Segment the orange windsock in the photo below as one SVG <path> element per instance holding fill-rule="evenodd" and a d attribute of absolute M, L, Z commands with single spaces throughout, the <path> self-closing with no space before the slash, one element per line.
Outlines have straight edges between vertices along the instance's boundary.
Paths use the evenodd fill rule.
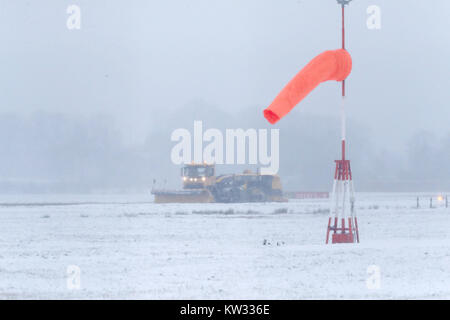
<path fill-rule="evenodd" d="M 344 49 L 324 51 L 312 60 L 289 82 L 278 95 L 269 107 L 264 110 L 264 117 L 272 124 L 274 124 L 288 113 L 292 109 L 316 87 L 322 82 L 330 80 L 344 81 L 350 73 L 352 68 L 352 62 L 350 54 Z"/>

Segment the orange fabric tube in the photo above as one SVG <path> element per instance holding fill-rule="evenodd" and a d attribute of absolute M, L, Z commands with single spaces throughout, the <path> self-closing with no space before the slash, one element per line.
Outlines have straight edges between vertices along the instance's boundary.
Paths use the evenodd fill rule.
<path fill-rule="evenodd" d="M 273 125 L 282 118 L 291 110 L 315 88 L 322 82 L 331 80 L 342 81 L 350 74 L 352 67 L 352 62 L 350 54 L 344 49 L 326 51 L 320 54 L 313 59 L 285 86 L 268 108 L 264 109 L 264 117 Z"/>

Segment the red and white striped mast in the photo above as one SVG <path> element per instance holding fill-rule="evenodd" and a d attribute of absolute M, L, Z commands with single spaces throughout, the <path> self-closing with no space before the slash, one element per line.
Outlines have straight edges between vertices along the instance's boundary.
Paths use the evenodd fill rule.
<path fill-rule="evenodd" d="M 352 243 L 359 242 L 359 233 L 357 219 L 354 210 L 354 203 L 355 201 L 352 177 L 350 165 L 350 161 L 345 159 L 346 145 L 346 128 L 345 105 L 345 99 L 346 95 L 345 88 L 345 78 L 342 82 L 341 120 L 341 144 L 342 160 L 335 160 L 336 165 L 331 202 L 330 215 L 327 228 L 326 243 L 329 244 L 329 235 L 332 234 L 332 243 Z M 352 0 L 336 0 L 341 5 L 342 19 L 342 49 L 345 49 L 345 6 Z"/>

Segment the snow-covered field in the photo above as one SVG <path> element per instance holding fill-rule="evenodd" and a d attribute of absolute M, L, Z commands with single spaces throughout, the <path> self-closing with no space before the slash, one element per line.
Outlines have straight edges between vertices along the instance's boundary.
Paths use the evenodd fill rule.
<path fill-rule="evenodd" d="M 361 244 L 324 245 L 329 205 L 327 200 L 302 200 L 285 203 L 253 204 L 152 204 L 148 195 L 128 196 L 0 196 L 0 298 L 7 299 L 139 298 L 160 299 L 246 299 L 427 298 L 450 298 L 450 208 L 446 209 L 443 202 L 434 204 L 439 208 L 430 209 L 426 194 L 422 194 L 421 209 L 416 208 L 416 194 L 357 194 L 357 214 L 359 219 Z M 378 274 L 368 273 L 368 267 L 374 265 L 379 269 L 380 288 L 367 287 L 367 278 L 376 279 Z M 80 270 L 79 278 L 72 270 Z"/>

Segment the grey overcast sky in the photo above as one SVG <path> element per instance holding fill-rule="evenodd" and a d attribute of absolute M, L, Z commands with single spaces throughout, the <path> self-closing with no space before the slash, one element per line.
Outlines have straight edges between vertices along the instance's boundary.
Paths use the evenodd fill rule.
<path fill-rule="evenodd" d="M 169 109 L 182 111 L 185 104 L 199 98 L 220 108 L 235 110 L 257 105 L 262 109 L 269 104 L 284 84 L 314 56 L 324 50 L 339 47 L 339 9 L 334 0 L 211 0 L 127 1 L 107 0 L 36 1 L 0 1 L 1 72 L 0 83 L 2 111 L 25 114 L 38 110 L 48 110 L 66 113 L 108 113 L 117 118 L 128 137 L 141 141 L 151 126 L 158 125 L 157 114 Z M 353 0 L 347 11 L 348 49 L 353 56 L 354 67 L 348 82 L 349 115 L 397 145 L 419 128 L 442 134 L 448 129 L 450 116 L 448 77 L 450 73 L 450 0 L 408 1 Z M 339 89 L 337 83 L 327 83 L 318 89 L 294 111 L 297 117 L 302 113 L 337 114 Z M 382 12 L 381 30 L 369 30 L 366 26 L 367 6 L 377 4 Z M 68 31 L 66 7 L 76 3 L 81 9 L 81 30 Z"/>
<path fill-rule="evenodd" d="M 171 0 L 164 1 L 120 0 L 0 0 L 0 66 L 0 114 L 26 117 L 41 112 L 59 113 L 69 117 L 102 115 L 114 122 L 126 144 L 137 145 L 144 143 L 149 134 L 166 130 L 160 138 L 170 144 L 170 131 L 182 125 L 192 129 L 192 118 L 185 115 L 196 101 L 204 103 L 209 120 L 216 112 L 219 118 L 223 111 L 246 115 L 250 127 L 269 127 L 261 112 L 290 79 L 311 59 L 320 52 L 340 47 L 340 10 L 335 0 Z M 449 77 L 450 73 L 450 1 L 354 0 L 347 9 L 347 48 L 353 57 L 353 70 L 347 82 L 349 118 L 370 134 L 371 139 L 378 147 L 398 151 L 398 157 L 407 152 L 408 141 L 418 132 L 429 132 L 431 137 L 449 137 L 450 107 Z M 320 86 L 292 112 L 289 120 L 284 119 L 276 126 L 281 128 L 295 119 L 324 116 L 336 117 L 339 113 L 339 83 L 331 82 Z M 73 3 L 81 8 L 81 30 L 68 30 L 66 9 Z M 381 10 L 381 30 L 369 30 L 366 25 L 368 5 L 378 5 Z M 178 115 L 178 121 L 164 121 L 168 114 Z M 204 126 L 219 126 L 218 121 Z M 287 151 L 280 150 L 281 158 Z M 242 120 L 238 126 L 247 126 Z"/>

